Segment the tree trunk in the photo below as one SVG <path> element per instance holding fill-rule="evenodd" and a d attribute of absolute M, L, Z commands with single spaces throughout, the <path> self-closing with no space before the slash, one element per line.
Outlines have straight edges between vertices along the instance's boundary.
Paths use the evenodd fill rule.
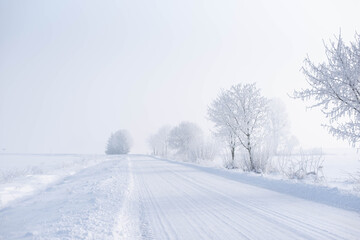
<path fill-rule="evenodd" d="M 235 152 L 235 148 L 233 147 L 231 147 L 231 154 L 232 160 L 234 163 Z"/>
<path fill-rule="evenodd" d="M 231 163 L 233 168 L 234 168 L 234 164 L 235 152 L 235 147 L 231 146 L 231 153 L 232 163 Z"/>
<path fill-rule="evenodd" d="M 250 171 L 255 171 L 255 166 L 253 157 L 252 152 L 251 144 L 250 139 L 250 134 L 247 134 L 247 141 L 248 139 L 247 143 L 248 147 L 247 145 L 247 150 L 249 155 L 250 167 Z"/>
<path fill-rule="evenodd" d="M 253 158 L 252 154 L 251 147 L 246 150 L 248 150 L 250 165 L 250 171 L 255 171 L 255 166 L 254 165 Z"/>

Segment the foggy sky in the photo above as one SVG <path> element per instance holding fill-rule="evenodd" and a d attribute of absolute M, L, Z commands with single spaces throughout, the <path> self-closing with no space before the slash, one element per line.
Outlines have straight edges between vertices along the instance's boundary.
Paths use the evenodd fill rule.
<path fill-rule="evenodd" d="M 211 126 L 206 117 L 207 107 L 220 91 L 234 84 L 256 82 L 266 97 L 279 97 L 286 103 L 292 130 L 304 147 L 337 147 L 348 146 L 330 135 L 320 125 L 326 123 L 319 109 L 305 111 L 305 103 L 287 97 L 293 90 L 306 86 L 304 77 L 300 71 L 303 60 L 307 54 L 317 62 L 324 60 L 323 40 L 326 41 L 341 32 L 346 41 L 352 40 L 355 32 L 360 32 L 360 1 L 242 1 L 238 0 L 214 1 L 187 0 L 177 1 L 134 0 L 128 1 L 72 1 L 68 0 L 40 1 L 14 1 L 0 0 L 0 149 L 5 148 L 7 152 L 38 153 L 103 153 L 107 139 L 111 133 L 119 129 L 126 129 L 132 134 L 135 144 L 132 152 L 143 153 L 149 152 L 146 141 L 149 135 L 165 124 L 175 125 L 183 120 L 195 122 L 207 131 Z"/>

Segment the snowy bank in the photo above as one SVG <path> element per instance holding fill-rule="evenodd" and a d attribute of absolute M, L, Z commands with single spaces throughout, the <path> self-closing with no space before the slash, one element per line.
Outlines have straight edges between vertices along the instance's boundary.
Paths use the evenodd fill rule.
<path fill-rule="evenodd" d="M 203 166 L 193 163 L 182 162 L 154 157 L 154 158 L 163 160 L 171 163 L 190 167 L 202 171 L 229 179 L 235 181 L 263 188 L 281 193 L 308 200 L 347 210 L 360 212 L 360 197 L 340 190 L 337 188 L 332 188 L 298 182 L 299 183 L 292 182 L 288 180 L 272 179 L 250 173 L 240 172 L 219 168 Z"/>

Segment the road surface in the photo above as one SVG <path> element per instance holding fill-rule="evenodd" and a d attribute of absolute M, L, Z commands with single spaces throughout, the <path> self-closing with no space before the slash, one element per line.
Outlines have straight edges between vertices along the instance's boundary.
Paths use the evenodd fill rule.
<path fill-rule="evenodd" d="M 226 177 L 213 169 L 209 171 L 194 165 L 138 155 L 130 155 L 116 160 L 106 161 L 70 176 L 44 190 L 29 197 L 18 201 L 0 211 L 0 239 L 278 239 L 360 239 L 360 213 L 337 208 L 273 191 Z"/>

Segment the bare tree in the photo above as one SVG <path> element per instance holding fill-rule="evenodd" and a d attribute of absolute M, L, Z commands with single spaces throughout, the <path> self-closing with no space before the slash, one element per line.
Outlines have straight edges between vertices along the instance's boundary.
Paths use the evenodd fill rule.
<path fill-rule="evenodd" d="M 215 124 L 218 134 L 228 134 L 227 136 L 231 139 L 231 134 L 235 136 L 240 146 L 241 146 L 246 150 L 249 162 L 248 170 L 252 171 L 256 171 L 260 170 L 259 162 L 254 153 L 256 147 L 261 148 L 261 143 L 264 139 L 266 122 L 268 121 L 268 101 L 265 97 L 261 96 L 260 90 L 256 86 L 256 84 L 240 84 L 233 86 L 228 90 L 222 92 L 209 108 L 208 113 L 209 117 Z"/>
<path fill-rule="evenodd" d="M 132 140 L 129 134 L 126 130 L 119 130 L 112 134 L 108 140 L 106 151 L 105 150 L 106 154 L 126 154 L 129 152 L 132 145 Z"/>
<path fill-rule="evenodd" d="M 360 141 L 360 35 L 356 34 L 355 41 L 345 44 L 341 35 L 327 45 L 325 43 L 326 61 L 319 64 L 313 63 L 308 56 L 305 60 L 305 63 L 302 69 L 310 88 L 294 91 L 294 97 L 304 100 L 314 100 L 315 103 L 310 105 L 309 108 L 319 107 L 329 120 L 329 124 L 324 126 L 328 129 L 330 133 L 338 138 L 348 140 L 353 146 L 357 146 Z"/>

